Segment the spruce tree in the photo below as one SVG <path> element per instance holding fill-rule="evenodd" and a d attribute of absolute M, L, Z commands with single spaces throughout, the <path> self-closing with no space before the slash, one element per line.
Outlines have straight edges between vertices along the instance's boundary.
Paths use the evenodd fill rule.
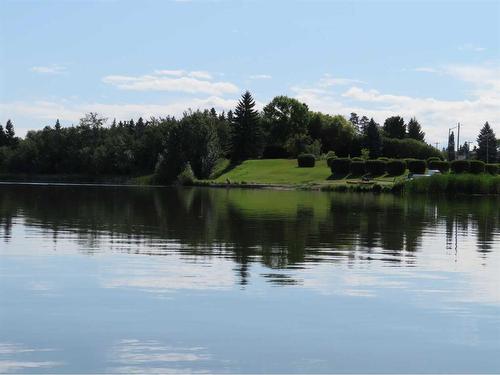
<path fill-rule="evenodd" d="M 408 134 L 407 133 L 408 138 L 414 139 L 420 141 L 424 141 L 425 135 L 425 134 L 422 130 L 420 125 L 416 118 L 412 118 L 409 122 L 407 126 Z"/>
<path fill-rule="evenodd" d="M 364 133 L 365 142 L 365 146 L 369 151 L 369 156 L 373 159 L 379 157 L 381 153 L 382 141 L 380 133 L 379 126 L 372 118 L 369 122 L 365 129 L 365 135 Z"/>
<path fill-rule="evenodd" d="M 4 130 L 3 126 L 0 123 L 0 147 L 7 145 L 7 137 Z"/>
<path fill-rule="evenodd" d="M 478 159 L 483 161 L 487 163 L 495 163 L 497 159 L 497 142 L 495 134 L 493 130 L 487 121 L 480 131 L 478 136 L 477 141 L 478 146 L 476 155 Z"/>
<path fill-rule="evenodd" d="M 254 109 L 255 107 L 255 102 L 249 91 L 246 91 L 242 96 L 238 103 L 232 116 L 231 127 L 231 157 L 233 161 L 240 161 L 251 158 L 256 158 L 259 156 L 262 146 L 262 141 L 258 111 Z"/>
<path fill-rule="evenodd" d="M 9 119 L 6 124 L 5 128 L 5 132 L 7 145 L 13 145 L 15 142 L 15 135 L 14 126 L 11 120 Z"/>
<path fill-rule="evenodd" d="M 59 131 L 61 129 L 61 125 L 60 124 L 59 119 L 56 119 L 55 128 L 55 130 Z"/>
<path fill-rule="evenodd" d="M 406 126 L 402 117 L 398 116 L 393 116 L 386 119 L 384 123 L 383 128 L 385 135 L 390 138 L 394 138 L 401 139 L 405 138 L 406 132 Z"/>
<path fill-rule="evenodd" d="M 452 161 L 455 160 L 455 141 L 454 132 L 452 131 L 449 137 L 448 144 L 448 150 L 447 148 L 448 154 L 448 161 Z"/>

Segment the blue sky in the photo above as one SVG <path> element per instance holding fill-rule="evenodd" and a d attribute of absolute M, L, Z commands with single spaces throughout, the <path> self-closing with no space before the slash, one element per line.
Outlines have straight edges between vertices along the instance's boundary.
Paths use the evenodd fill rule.
<path fill-rule="evenodd" d="M 486 120 L 500 134 L 500 1 L 494 1 L 384 1 L 254 1 L 250 2 L 208 1 L 19 1 L 1 0 L 0 5 L 0 124 L 12 117 L 20 136 L 29 130 L 53 124 L 58 117 L 64 125 L 76 124 L 86 111 L 96 111 L 110 118 L 124 119 L 182 113 L 186 108 L 213 107 L 226 110 L 232 107 L 242 91 L 249 88 L 261 107 L 277 95 L 286 94 L 306 102 L 312 110 L 348 116 L 351 111 L 372 116 L 381 123 L 389 115 L 400 114 L 408 120 L 412 115 L 421 121 L 429 142 L 446 142 L 449 127 L 462 122 L 462 140 L 475 140 L 478 131 Z"/>

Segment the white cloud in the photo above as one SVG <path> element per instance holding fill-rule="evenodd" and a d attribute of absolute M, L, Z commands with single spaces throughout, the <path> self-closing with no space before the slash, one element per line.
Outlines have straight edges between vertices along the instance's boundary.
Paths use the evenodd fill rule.
<path fill-rule="evenodd" d="M 251 75 L 250 74 L 249 79 L 253 80 L 270 79 L 272 78 L 272 76 L 267 74 L 254 74 L 256 75 Z"/>
<path fill-rule="evenodd" d="M 403 115 L 407 119 L 414 116 L 420 121 L 426 134 L 426 139 L 431 142 L 445 142 L 447 138 L 448 128 L 459 122 L 463 125 L 461 129 L 461 140 L 474 141 L 482 125 L 488 120 L 495 130 L 500 121 L 500 66 L 491 64 L 481 65 L 450 65 L 437 68 L 425 69 L 429 72 L 441 74 L 467 83 L 471 85 L 469 97 L 459 100 L 444 100 L 431 97 L 418 97 L 380 92 L 374 89 L 367 89 L 354 85 L 347 89 L 340 95 L 327 90 L 321 81 L 312 87 L 291 87 L 296 98 L 308 104 L 311 109 L 331 113 L 339 113 L 348 116 L 351 111 L 373 117 L 379 122 L 383 122 L 385 118 L 397 114 Z"/>
<path fill-rule="evenodd" d="M 141 117 L 146 118 L 153 116 L 157 117 L 170 115 L 181 116 L 186 110 L 190 109 L 194 110 L 201 109 L 214 108 L 219 111 L 233 109 L 237 103 L 237 99 L 227 99 L 216 96 L 210 96 L 205 98 L 180 99 L 173 102 L 154 104 L 128 103 L 119 104 L 101 103 L 97 102 L 89 103 L 74 101 L 63 100 L 53 101 L 21 101 L 5 103 L 0 103 L 0 113 L 8 113 L 10 117 L 14 119 L 17 134 L 22 136 L 26 131 L 34 128 L 33 126 L 23 127 L 21 121 L 16 121 L 16 119 L 30 119 L 30 122 L 38 122 L 38 129 L 43 125 L 52 125 L 56 119 L 60 119 L 64 125 L 75 123 L 88 112 L 97 112 L 102 115 L 111 119 L 124 120 Z M 259 102 L 258 105 L 263 106 Z"/>
<path fill-rule="evenodd" d="M 101 80 L 105 83 L 110 84 L 122 90 L 147 91 L 168 91 L 192 93 L 203 93 L 213 95 L 221 95 L 227 93 L 233 93 L 239 90 L 237 86 L 229 82 L 217 82 L 212 80 L 212 76 L 207 72 L 203 71 L 193 71 L 189 72 L 181 70 L 156 70 L 152 75 L 132 76 L 112 75 L 106 76 Z"/>
<path fill-rule="evenodd" d="M 59 65 L 52 65 L 48 66 L 35 66 L 29 69 L 33 72 L 41 74 L 49 74 L 53 75 L 65 73 L 66 71 L 66 67 Z"/>
<path fill-rule="evenodd" d="M 485 51 L 485 48 L 471 43 L 467 43 L 458 47 L 459 50 L 461 51 L 465 51 L 480 52 Z"/>
<path fill-rule="evenodd" d="M 365 82 L 357 79 L 332 77 L 331 75 L 327 74 L 325 74 L 320 80 L 318 84 L 321 87 L 325 87 L 336 86 L 354 84 L 364 84 Z"/>

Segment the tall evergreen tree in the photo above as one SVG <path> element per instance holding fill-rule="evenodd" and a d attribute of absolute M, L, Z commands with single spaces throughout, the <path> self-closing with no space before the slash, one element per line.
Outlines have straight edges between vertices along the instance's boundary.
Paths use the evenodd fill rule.
<path fill-rule="evenodd" d="M 383 130 L 386 136 L 390 138 L 394 138 L 401 139 L 405 138 L 406 132 L 406 126 L 402 117 L 398 116 L 393 116 L 386 119 L 383 126 Z"/>
<path fill-rule="evenodd" d="M 54 126 L 57 131 L 60 131 L 61 127 L 59 120 L 60 119 L 56 119 L 56 121 L 55 126 Z"/>
<path fill-rule="evenodd" d="M 359 116 L 355 113 L 354 112 L 350 114 L 349 122 L 353 125 L 356 130 L 356 131 L 359 135 L 360 130 L 361 132 L 360 125 L 360 121 Z"/>
<path fill-rule="evenodd" d="M 366 116 L 362 116 L 360 120 L 359 118 L 359 127 L 362 134 L 366 133 L 366 128 L 367 128 L 370 121 L 368 117 Z"/>
<path fill-rule="evenodd" d="M 380 133 L 379 126 L 372 118 L 366 127 L 364 135 L 364 143 L 365 147 L 369 150 L 369 156 L 373 159 L 379 157 L 381 153 L 382 141 Z"/>
<path fill-rule="evenodd" d="M 259 115 L 257 110 L 255 110 L 255 102 L 249 91 L 246 91 L 242 96 L 238 103 L 232 116 L 231 127 L 231 157 L 233 161 L 239 161 L 251 158 L 257 158 L 261 152 L 262 146 L 262 142 L 261 131 L 259 121 Z"/>
<path fill-rule="evenodd" d="M 409 122 L 407 126 L 408 134 L 407 133 L 408 138 L 414 139 L 420 141 L 424 141 L 425 135 L 426 134 L 422 131 L 421 126 L 417 120 L 415 119 L 417 118 L 412 118 Z"/>
<path fill-rule="evenodd" d="M 15 135 L 14 126 L 11 120 L 9 119 L 6 124 L 5 128 L 5 132 L 7 145 L 13 145 L 16 141 Z"/>
<path fill-rule="evenodd" d="M 7 145 L 7 137 L 4 130 L 3 126 L 0 123 L 0 147 Z"/>
<path fill-rule="evenodd" d="M 488 122 L 486 122 L 480 131 L 478 136 L 477 141 L 478 146 L 476 155 L 478 159 L 483 161 L 487 163 L 492 163 L 496 162 L 497 158 L 497 142 L 495 134 L 493 130 L 490 126 Z"/>
<path fill-rule="evenodd" d="M 450 134 L 448 142 L 448 149 L 447 147 L 448 155 L 448 161 L 452 161 L 455 160 L 455 140 L 454 133 L 453 130 Z"/>

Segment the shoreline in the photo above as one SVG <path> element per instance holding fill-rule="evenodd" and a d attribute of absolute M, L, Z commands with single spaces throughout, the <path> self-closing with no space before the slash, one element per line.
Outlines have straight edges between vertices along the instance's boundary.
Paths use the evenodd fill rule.
<path fill-rule="evenodd" d="M 152 175 L 144 176 L 96 176 L 74 175 L 10 175 L 0 175 L 0 185 L 70 186 L 97 187 L 153 187 L 157 188 L 174 187 L 201 187 L 233 189 L 262 189 L 290 191 L 339 192 L 370 193 L 374 194 L 387 193 L 401 195 L 424 195 L 441 196 L 445 195 L 478 196 L 500 196 L 500 192 L 488 192 L 475 189 L 462 191 L 455 188 L 448 190 L 439 185 L 439 179 L 449 179 L 449 176 L 466 177 L 471 175 L 445 175 L 416 180 L 402 180 L 392 183 L 380 183 L 375 181 L 371 184 L 367 184 L 343 180 L 339 180 L 335 183 L 321 183 L 315 182 L 286 184 L 282 183 L 259 183 L 242 181 L 228 182 L 222 182 L 215 180 L 196 180 L 184 185 L 179 184 L 165 185 L 152 183 Z M 476 177 L 480 179 L 481 175 L 472 175 Z"/>

